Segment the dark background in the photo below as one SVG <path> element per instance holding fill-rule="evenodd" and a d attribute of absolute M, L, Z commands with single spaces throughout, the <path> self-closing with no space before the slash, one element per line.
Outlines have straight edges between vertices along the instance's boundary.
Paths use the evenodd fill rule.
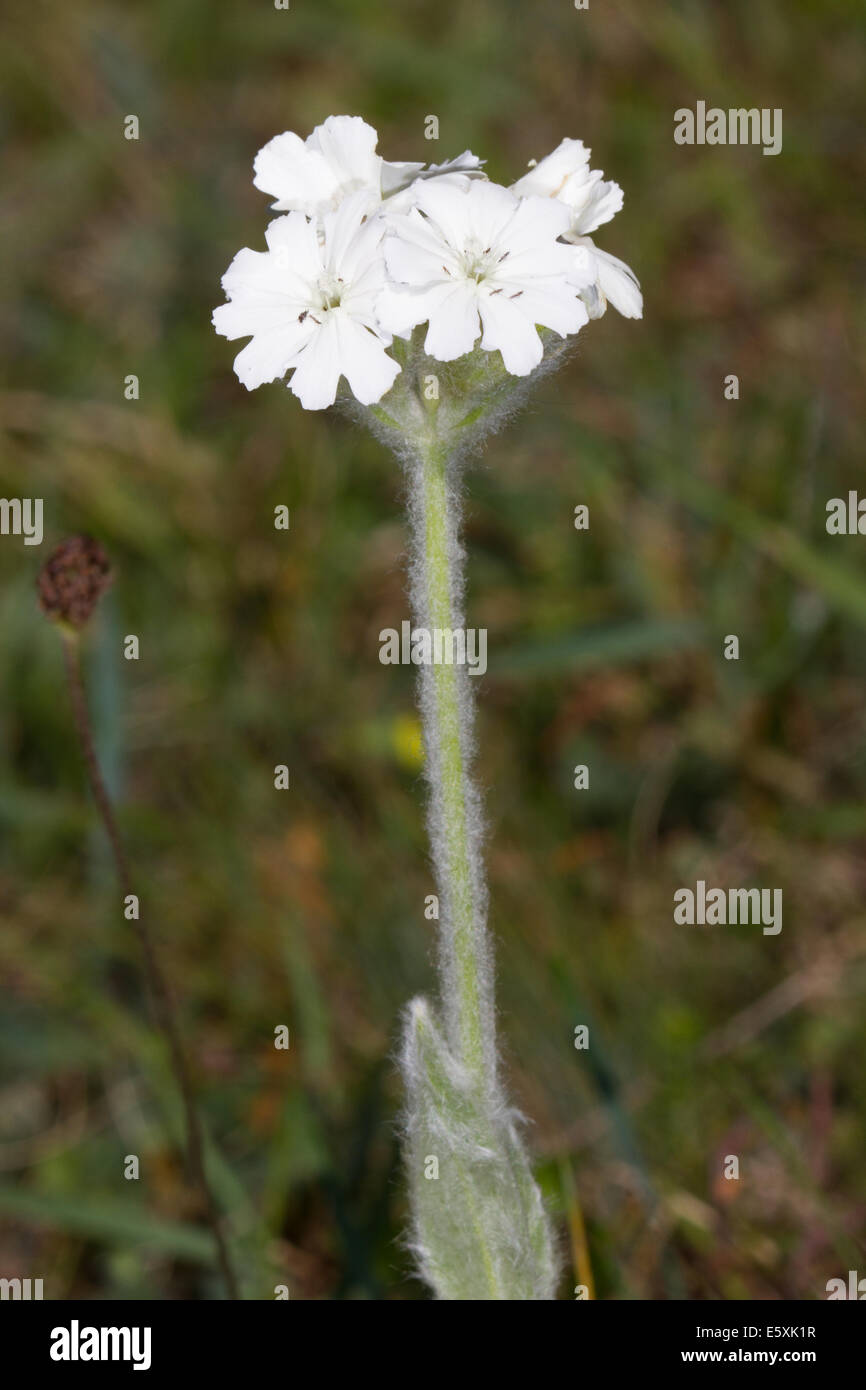
<path fill-rule="evenodd" d="M 137 961 L 74 742 L 57 635 L 37 613 L 33 580 L 49 549 L 70 532 L 90 531 L 111 553 L 117 580 L 89 634 L 85 663 L 102 757 L 116 791 L 142 903 L 170 966 L 216 1147 L 214 1172 L 250 1297 L 287 1282 L 293 1298 L 423 1298 L 399 1242 L 406 1214 L 395 1121 L 402 1098 L 392 1058 L 401 1006 L 433 983 L 428 868 L 412 671 L 379 665 L 378 631 L 406 617 L 401 473 L 380 445 L 341 419 L 306 413 L 281 385 L 245 394 L 209 321 L 222 273 L 240 246 L 262 247 L 269 201 L 250 184 L 254 152 L 284 128 L 306 134 L 330 113 L 359 113 L 378 128 L 385 157 L 442 160 L 471 147 L 506 184 L 569 134 L 625 189 L 625 208 L 597 239 L 636 268 L 646 296 L 642 323 L 609 314 L 582 333 L 578 353 L 487 452 L 468 480 L 469 624 L 489 628 L 490 669 L 480 692 L 480 775 L 487 792 L 492 912 L 508 1069 L 563 1239 L 563 1297 L 591 1277 L 599 1298 L 824 1298 L 827 1279 L 866 1269 L 864 1108 L 866 539 L 826 536 L 825 502 L 862 484 L 864 27 L 861 6 L 836 0 L 693 3 L 465 0 L 248 3 L 34 4 L 14 7 L 2 29 L 2 495 L 45 498 L 44 546 L 0 536 L 0 1276 L 44 1277 L 46 1298 L 219 1298 L 209 1242 L 175 1156 L 176 1094 L 143 1010 Z M 784 929 L 676 927 L 672 893 L 696 882 L 784 889 Z M 675 146 L 673 112 L 697 103 L 784 109 L 784 149 Z M 590 792 L 571 789 L 577 762 L 591 765 Z M 273 790 L 273 766 L 291 765 L 291 791 Z M 123 1181 L 125 1154 L 141 1156 L 140 1182 Z M 272 529 L 276 504 L 291 506 L 291 532 Z M 590 532 L 572 529 L 576 503 L 590 505 Z M 721 659 L 726 634 L 740 636 L 740 661 Z M 140 661 L 122 659 L 125 634 L 140 636 Z M 591 1024 L 590 1052 L 572 1047 L 577 1024 Z M 440 142 L 423 140 L 425 115 L 440 117 Z M 126 374 L 140 376 L 140 401 L 123 400 Z M 122 138 L 126 114 L 140 116 L 140 141 Z M 273 1049 L 277 1024 L 291 1027 L 291 1051 Z M 740 1181 L 722 1178 L 726 1154 L 739 1156 Z M 740 400 L 723 399 L 726 374 L 739 375 Z"/>

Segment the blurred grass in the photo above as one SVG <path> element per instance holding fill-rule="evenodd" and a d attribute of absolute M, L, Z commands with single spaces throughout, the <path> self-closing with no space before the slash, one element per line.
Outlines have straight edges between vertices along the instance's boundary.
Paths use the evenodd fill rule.
<path fill-rule="evenodd" d="M 172 1144 L 178 1118 L 163 1059 L 146 1026 L 137 968 L 73 746 L 57 640 L 36 616 L 32 581 L 47 547 L 74 530 L 96 533 L 114 558 L 118 580 L 89 643 L 88 671 L 103 757 L 117 789 L 145 906 L 173 967 L 248 1294 L 266 1298 L 284 1281 L 296 1298 L 422 1297 L 398 1241 L 406 1218 L 394 1123 L 401 1097 L 390 1059 L 400 1007 L 431 983 L 433 939 L 411 672 L 378 664 L 378 631 L 405 617 L 401 480 L 393 460 L 342 421 L 306 414 L 276 385 L 248 396 L 230 373 L 232 349 L 208 327 L 222 272 L 240 245 L 261 246 L 268 203 L 250 185 L 252 155 L 277 130 L 306 131 L 332 111 L 364 114 L 390 158 L 443 158 L 472 147 L 505 182 L 570 133 L 626 191 L 625 209 L 598 239 L 638 270 L 647 300 L 640 325 L 607 314 L 509 432 L 495 439 L 469 481 L 470 615 L 490 633 L 479 726 L 503 1029 L 512 1074 L 567 1252 L 581 1221 L 598 1297 L 811 1298 L 864 1255 L 864 864 L 866 571 L 861 538 L 827 538 L 824 505 L 862 480 L 864 22 L 854 3 L 607 3 L 579 13 L 565 3 L 297 3 L 287 12 L 217 0 L 61 7 L 40 0 L 2 20 L 3 257 L 0 261 L 0 493 L 45 498 L 45 547 L 0 537 L 0 1209 L 0 1273 L 45 1277 L 48 1296 L 210 1298 L 221 1292 Z M 783 888 L 786 923 L 776 939 L 746 928 L 691 934 L 672 925 L 672 891 L 696 879 Z M 696 102 L 784 108 L 784 152 L 674 146 L 673 110 Z M 276 762 L 291 764 L 292 792 L 273 792 Z M 127 1152 L 142 1155 L 140 1184 L 121 1178 Z M 575 763 L 591 766 L 590 793 L 572 790 Z M 140 635 L 141 661 L 121 660 L 126 632 Z M 740 1155 L 740 1182 L 721 1179 L 724 1154 Z M 722 660 L 724 635 L 739 633 L 740 662 Z M 122 140 L 124 115 L 139 114 L 141 141 Z M 272 530 L 276 504 L 291 506 L 291 531 Z M 440 116 L 439 145 L 422 140 L 426 114 Z M 572 1048 L 579 1022 L 591 1023 L 590 1052 Z M 576 503 L 590 506 L 590 531 L 573 531 Z M 141 400 L 123 401 L 126 374 L 140 376 Z M 277 1024 L 291 1027 L 290 1051 L 273 1050 Z M 723 399 L 723 378 L 739 375 L 740 400 Z"/>

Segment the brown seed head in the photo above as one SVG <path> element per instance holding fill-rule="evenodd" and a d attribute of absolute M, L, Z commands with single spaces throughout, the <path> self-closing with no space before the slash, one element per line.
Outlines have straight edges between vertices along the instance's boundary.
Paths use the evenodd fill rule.
<path fill-rule="evenodd" d="M 37 588 L 41 609 L 52 620 L 66 623 L 76 629 L 82 628 L 89 620 L 99 599 L 112 583 L 113 576 L 107 556 L 98 542 L 87 536 L 74 536 L 61 543 L 49 556 L 37 578 Z"/>

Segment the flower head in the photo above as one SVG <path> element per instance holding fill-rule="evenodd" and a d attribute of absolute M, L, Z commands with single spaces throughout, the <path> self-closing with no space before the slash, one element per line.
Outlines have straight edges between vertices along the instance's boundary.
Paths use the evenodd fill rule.
<path fill-rule="evenodd" d="M 589 167 L 590 151 L 578 140 L 565 140 L 509 190 L 489 181 L 471 151 L 440 164 L 386 162 L 377 152 L 377 132 L 359 117 L 331 116 L 305 140 L 288 131 L 272 139 L 256 156 L 254 184 L 275 198 L 265 251 L 241 250 L 222 281 L 229 301 L 213 312 L 214 327 L 227 338 L 250 337 L 233 366 L 248 390 L 292 373 L 289 386 L 308 410 L 333 405 L 343 376 L 359 402 L 373 406 L 405 374 L 377 422 L 404 429 L 417 404 L 416 380 L 423 351 L 391 343 L 425 322 L 424 352 L 443 362 L 471 356 L 476 346 L 497 356 L 482 373 L 474 356 L 462 385 L 452 392 L 454 423 L 494 419 L 494 400 L 504 400 L 499 355 L 508 375 L 528 377 L 547 354 L 551 361 L 560 349 L 539 328 L 566 338 L 606 310 L 608 299 L 626 316 L 639 317 L 643 307 L 638 283 L 626 264 L 597 247 L 590 235 L 622 207 L 622 190 Z"/>
<path fill-rule="evenodd" d="M 335 210 L 346 197 L 361 191 L 366 194 L 371 208 L 409 188 L 418 178 L 443 177 L 464 181 L 471 176 L 482 176 L 479 160 L 468 151 L 443 165 L 425 167 L 422 163 L 388 162 L 376 153 L 378 138 L 377 131 L 358 116 L 330 116 L 304 141 L 294 132 L 286 132 L 275 137 L 259 151 L 254 163 L 254 186 L 275 197 L 274 211 L 301 211 L 312 217 Z"/>
<path fill-rule="evenodd" d="M 334 403 L 341 376 L 345 376 L 355 397 L 363 404 L 373 404 L 389 389 L 401 367 L 384 351 L 392 337 L 379 326 L 374 307 L 386 279 L 381 248 L 384 223 L 367 217 L 368 198 L 363 190 L 356 191 L 334 212 L 323 215 L 320 228 L 297 210 L 274 220 L 266 230 L 267 251 L 240 250 L 222 281 L 230 302 L 217 308 L 212 316 L 215 329 L 229 339 L 252 336 L 233 363 L 236 374 L 248 390 L 280 378 L 293 369 L 290 387 L 306 409 L 322 409 Z"/>
<path fill-rule="evenodd" d="M 393 285 L 382 293 L 377 310 L 382 325 L 403 337 L 418 323 L 429 322 L 424 349 L 439 360 L 450 361 L 471 352 L 480 333 L 482 349 L 500 351 L 508 373 L 526 376 L 540 363 L 544 350 L 535 325 L 547 326 L 563 336 L 577 332 L 589 317 L 577 291 L 592 284 L 591 262 L 557 240 L 570 224 L 566 209 L 553 200 L 520 197 L 492 183 L 474 182 L 462 190 L 437 182 L 418 188 L 415 207 L 402 217 L 393 219 L 384 254 Z"/>
<path fill-rule="evenodd" d="M 628 266 L 622 261 L 597 247 L 589 234 L 612 219 L 623 206 L 623 190 L 614 182 L 604 180 L 602 172 L 589 167 L 590 151 L 580 140 L 564 139 L 556 149 L 537 164 L 513 186 L 513 191 L 522 197 L 534 195 L 554 199 L 569 210 L 569 224 L 563 236 L 590 257 L 595 273 L 584 295 L 590 317 L 595 318 L 604 313 L 608 299 L 625 317 L 642 317 L 642 298 L 638 281 Z"/>
<path fill-rule="evenodd" d="M 37 590 L 41 609 L 47 617 L 76 629 L 83 628 L 90 618 L 100 598 L 112 583 L 113 577 L 109 561 L 101 545 L 90 536 L 78 535 L 65 540 L 52 551 L 37 576 Z"/>

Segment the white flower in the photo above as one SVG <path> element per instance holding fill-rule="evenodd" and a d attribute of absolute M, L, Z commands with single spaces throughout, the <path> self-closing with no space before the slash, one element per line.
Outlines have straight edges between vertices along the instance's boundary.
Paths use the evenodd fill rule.
<path fill-rule="evenodd" d="M 381 181 L 383 199 L 387 200 L 383 208 L 389 215 L 406 211 L 417 203 L 417 195 L 423 182 L 430 180 L 465 189 L 470 179 L 485 179 L 480 159 L 468 150 L 453 159 L 440 164 L 394 163 L 383 162 Z"/>
<path fill-rule="evenodd" d="M 598 248 L 589 236 L 570 238 L 575 245 L 590 252 L 595 264 L 595 282 L 584 295 L 590 319 L 603 316 L 608 300 L 625 318 L 642 318 L 643 301 L 639 283 L 634 273 L 624 261 Z"/>
<path fill-rule="evenodd" d="M 594 281 L 589 257 L 556 240 L 569 226 L 568 210 L 552 199 L 519 198 L 499 185 L 475 180 L 462 190 L 438 181 L 417 187 L 417 206 L 404 216 L 393 219 L 385 245 L 387 267 L 394 285 L 383 292 L 377 308 L 382 325 L 396 334 L 406 337 L 414 325 L 428 321 L 425 350 L 439 360 L 450 361 L 471 352 L 480 331 L 482 349 L 501 352 L 506 369 L 513 375 L 528 375 L 541 360 L 544 350 L 535 325 L 544 325 L 564 336 L 575 332 L 587 322 L 587 312 L 577 292 Z"/>
<path fill-rule="evenodd" d="M 513 191 L 520 197 L 532 196 L 553 197 L 564 203 L 571 211 L 570 231 L 584 235 L 610 220 L 622 208 L 623 196 L 621 188 L 613 182 L 604 182 L 602 172 L 589 169 L 590 151 L 580 140 L 565 138 L 559 146 L 513 185 Z"/>
<path fill-rule="evenodd" d="M 593 284 L 585 294 L 590 317 L 598 317 L 604 313 L 608 299 L 625 317 L 642 317 L 642 298 L 637 278 L 624 262 L 597 247 L 589 234 L 613 218 L 623 205 L 623 192 L 615 182 L 604 181 L 602 172 L 589 168 L 590 152 L 580 140 L 564 139 L 556 149 L 537 164 L 513 186 L 513 191 L 523 197 L 533 195 L 555 199 L 569 209 L 570 219 L 565 238 L 591 256 L 595 269 Z"/>
<path fill-rule="evenodd" d="M 248 390 L 280 378 L 290 369 L 295 369 L 289 385 L 306 409 L 322 409 L 334 403 L 340 376 L 345 376 L 355 397 L 364 404 L 374 403 L 390 388 L 401 367 L 384 352 L 392 337 L 379 326 L 374 307 L 385 281 L 381 242 L 385 224 L 366 217 L 367 198 L 363 191 L 345 201 L 336 213 L 325 214 L 319 228 L 299 211 L 274 219 L 266 230 L 267 252 L 242 249 L 221 281 L 230 301 L 213 311 L 214 328 L 229 339 L 251 335 L 251 339 L 234 360 L 235 373 Z"/>
<path fill-rule="evenodd" d="M 294 132 L 286 132 L 275 137 L 259 151 L 254 162 L 254 186 L 276 198 L 273 211 L 298 210 L 312 216 L 336 209 L 346 197 L 362 190 L 367 193 L 370 209 L 412 185 L 417 178 L 442 177 L 463 182 L 469 177 L 481 175 L 480 161 L 468 151 L 454 160 L 425 169 L 423 164 L 384 161 L 376 152 L 378 133 L 358 116 L 330 116 L 304 141 Z"/>

